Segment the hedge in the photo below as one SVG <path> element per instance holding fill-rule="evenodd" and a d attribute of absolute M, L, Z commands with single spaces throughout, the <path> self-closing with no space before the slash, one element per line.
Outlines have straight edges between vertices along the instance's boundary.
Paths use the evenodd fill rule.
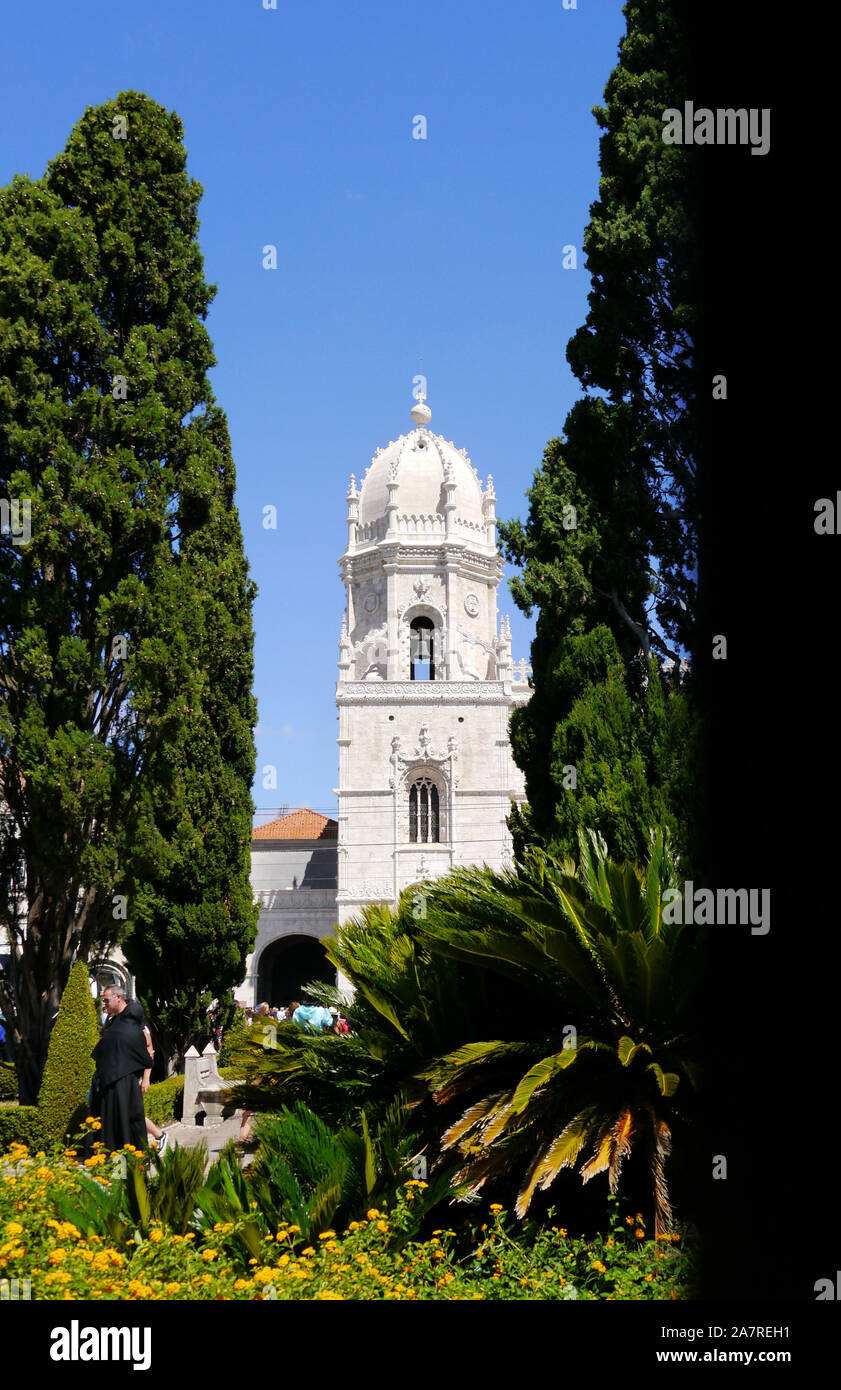
<path fill-rule="evenodd" d="M 177 1075 L 151 1085 L 144 1098 L 145 1113 L 147 1117 L 160 1127 L 169 1123 L 174 1119 L 180 1119 L 182 1111 L 184 1075 Z"/>
<path fill-rule="evenodd" d="M 39 1108 L 35 1106 L 3 1105 L 0 1109 L 0 1152 L 4 1151 L 14 1142 L 26 1144 L 33 1153 L 48 1148 L 52 1141 Z"/>

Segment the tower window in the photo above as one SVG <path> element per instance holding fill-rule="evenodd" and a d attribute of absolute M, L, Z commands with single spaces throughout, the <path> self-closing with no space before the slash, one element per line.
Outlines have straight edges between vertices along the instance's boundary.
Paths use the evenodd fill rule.
<path fill-rule="evenodd" d="M 430 778 L 420 778 L 411 786 L 409 797 L 409 840 L 415 843 L 437 843 L 439 839 L 439 791 Z"/>
<path fill-rule="evenodd" d="M 434 645 L 434 629 L 432 621 L 425 617 L 418 617 L 411 622 L 410 629 L 410 680 L 435 680 Z"/>

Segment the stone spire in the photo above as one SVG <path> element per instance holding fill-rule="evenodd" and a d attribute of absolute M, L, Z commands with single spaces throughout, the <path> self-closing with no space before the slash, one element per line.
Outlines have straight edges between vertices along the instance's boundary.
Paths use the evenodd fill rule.
<path fill-rule="evenodd" d="M 348 550 L 352 549 L 356 545 L 359 510 L 358 506 L 359 494 L 356 488 L 356 476 L 352 472 L 346 496 L 348 533 Z"/>

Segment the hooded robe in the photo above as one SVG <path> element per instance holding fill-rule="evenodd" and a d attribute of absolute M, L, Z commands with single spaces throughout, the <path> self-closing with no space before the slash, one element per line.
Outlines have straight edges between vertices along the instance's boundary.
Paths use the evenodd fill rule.
<path fill-rule="evenodd" d="M 99 1114 L 102 1124 L 101 1139 L 110 1152 L 130 1143 L 141 1149 L 146 1141 L 144 1107 L 140 1083 L 143 1073 L 151 1064 L 144 1036 L 137 1022 L 122 1012 L 111 1018 L 92 1053 L 96 1066 L 95 1082 L 99 1090 Z"/>

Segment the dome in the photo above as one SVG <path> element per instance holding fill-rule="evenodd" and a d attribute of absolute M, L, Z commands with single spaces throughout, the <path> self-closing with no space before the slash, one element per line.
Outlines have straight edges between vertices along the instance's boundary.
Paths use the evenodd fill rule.
<path fill-rule="evenodd" d="M 361 484 L 358 517 L 360 538 L 376 539 L 383 534 L 389 500 L 396 504 L 395 521 L 397 530 L 444 530 L 447 498 L 453 502 L 452 529 L 462 535 L 484 540 L 486 529 L 481 480 L 464 452 L 422 425 L 376 452 Z M 397 483 L 390 500 L 388 483 Z M 445 487 L 446 481 L 455 484 L 451 491 Z"/>

